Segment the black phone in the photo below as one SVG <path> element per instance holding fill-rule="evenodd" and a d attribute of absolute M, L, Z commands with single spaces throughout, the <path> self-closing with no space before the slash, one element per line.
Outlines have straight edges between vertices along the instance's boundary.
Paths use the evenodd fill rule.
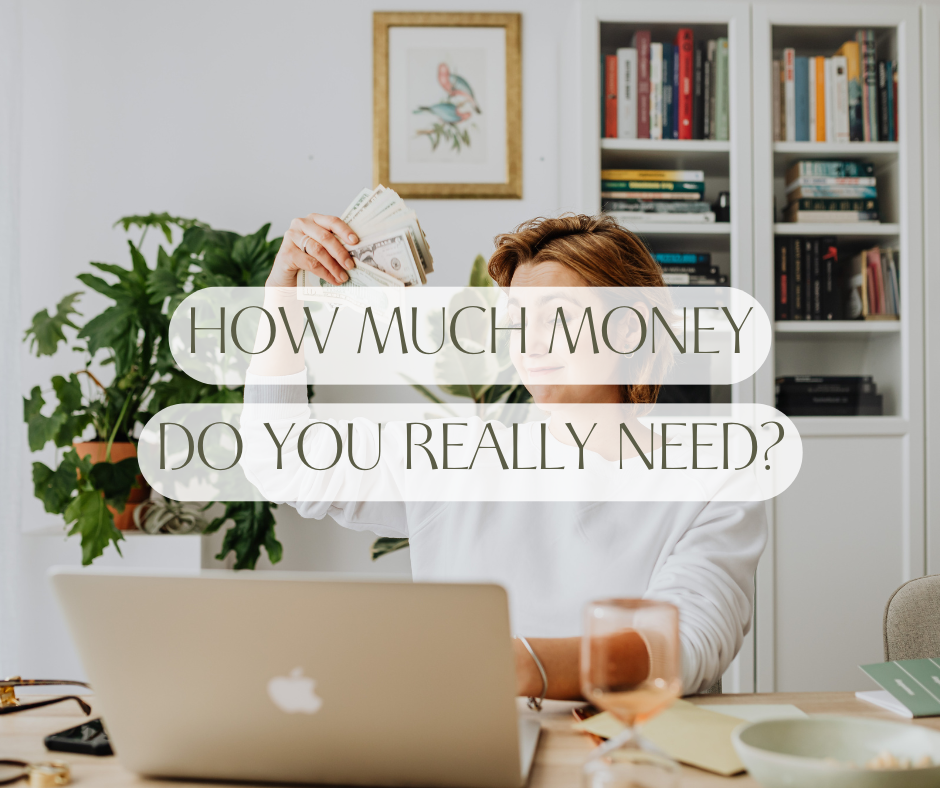
<path fill-rule="evenodd" d="M 45 737 L 44 742 L 47 749 L 52 750 L 100 756 L 112 755 L 113 751 L 106 732 L 103 726 L 101 717 L 72 728 Z"/>

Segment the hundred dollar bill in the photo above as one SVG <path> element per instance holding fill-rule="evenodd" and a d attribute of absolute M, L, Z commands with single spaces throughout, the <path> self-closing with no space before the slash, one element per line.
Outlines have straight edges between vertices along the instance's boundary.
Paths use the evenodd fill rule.
<path fill-rule="evenodd" d="M 303 270 L 298 271 L 296 297 L 302 301 L 316 301 L 335 306 L 349 306 L 363 313 L 366 307 L 371 306 L 376 314 L 383 315 L 399 305 L 400 299 L 390 295 L 399 289 L 403 291 L 405 286 L 403 282 L 379 270 L 363 264 L 349 271 L 349 280 L 339 285 L 334 285 L 311 273 Z"/>
<path fill-rule="evenodd" d="M 407 286 L 415 286 L 425 284 L 426 280 L 417 250 L 408 229 L 400 229 L 364 239 L 358 244 L 347 249 L 358 265 L 363 264 L 377 269 L 401 281 Z"/>
<path fill-rule="evenodd" d="M 355 214 L 365 201 L 372 195 L 375 190 L 363 188 L 353 201 L 341 215 L 340 217 L 343 221 L 347 221 L 348 218 Z"/>
<path fill-rule="evenodd" d="M 416 213 L 412 210 L 402 210 L 375 226 L 370 225 L 370 233 L 388 232 L 399 228 L 403 228 L 409 231 L 416 248 L 421 266 L 425 273 L 433 272 L 433 266 L 429 247 L 418 222 Z"/>

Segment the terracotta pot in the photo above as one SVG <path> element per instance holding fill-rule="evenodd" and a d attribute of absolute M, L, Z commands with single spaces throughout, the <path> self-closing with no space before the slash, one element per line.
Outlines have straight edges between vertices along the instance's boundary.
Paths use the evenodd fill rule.
<path fill-rule="evenodd" d="M 113 516 L 115 526 L 120 530 L 136 530 L 133 519 L 134 509 L 149 498 L 151 487 L 139 473 L 136 477 L 138 486 L 131 490 L 124 508 L 123 512 L 119 512 L 113 507 L 108 507 Z M 73 444 L 76 451 L 80 457 L 89 456 L 93 465 L 105 461 L 107 445 L 106 441 L 93 441 Z M 111 462 L 117 462 L 132 457 L 137 457 L 136 444 L 129 442 L 114 442 L 111 447 Z"/>

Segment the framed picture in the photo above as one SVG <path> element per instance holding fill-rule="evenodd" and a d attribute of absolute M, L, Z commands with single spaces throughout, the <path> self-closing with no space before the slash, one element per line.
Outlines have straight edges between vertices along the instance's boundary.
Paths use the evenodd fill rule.
<path fill-rule="evenodd" d="M 403 198 L 522 198 L 521 86 L 521 14 L 509 13 L 375 13 L 374 18 L 374 180 L 396 190 Z"/>

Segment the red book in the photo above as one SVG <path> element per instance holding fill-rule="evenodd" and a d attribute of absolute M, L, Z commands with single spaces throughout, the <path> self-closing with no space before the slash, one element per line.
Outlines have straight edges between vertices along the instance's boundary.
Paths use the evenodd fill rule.
<path fill-rule="evenodd" d="M 678 95 L 675 99 L 678 103 L 678 138 L 692 140 L 693 95 L 694 55 L 693 31 L 688 28 L 683 28 L 678 31 L 675 41 L 678 52 Z"/>
<path fill-rule="evenodd" d="M 651 34 L 649 30 L 638 30 L 634 34 L 631 46 L 637 50 L 637 73 L 638 77 L 637 90 L 637 138 L 647 140 L 650 136 L 650 122 L 649 118 L 650 106 L 650 50 Z"/>
<path fill-rule="evenodd" d="M 617 113 L 617 55 L 606 55 L 605 60 L 605 86 L 604 90 L 605 100 L 605 125 L 604 136 L 608 138 L 616 138 L 618 134 Z"/>

